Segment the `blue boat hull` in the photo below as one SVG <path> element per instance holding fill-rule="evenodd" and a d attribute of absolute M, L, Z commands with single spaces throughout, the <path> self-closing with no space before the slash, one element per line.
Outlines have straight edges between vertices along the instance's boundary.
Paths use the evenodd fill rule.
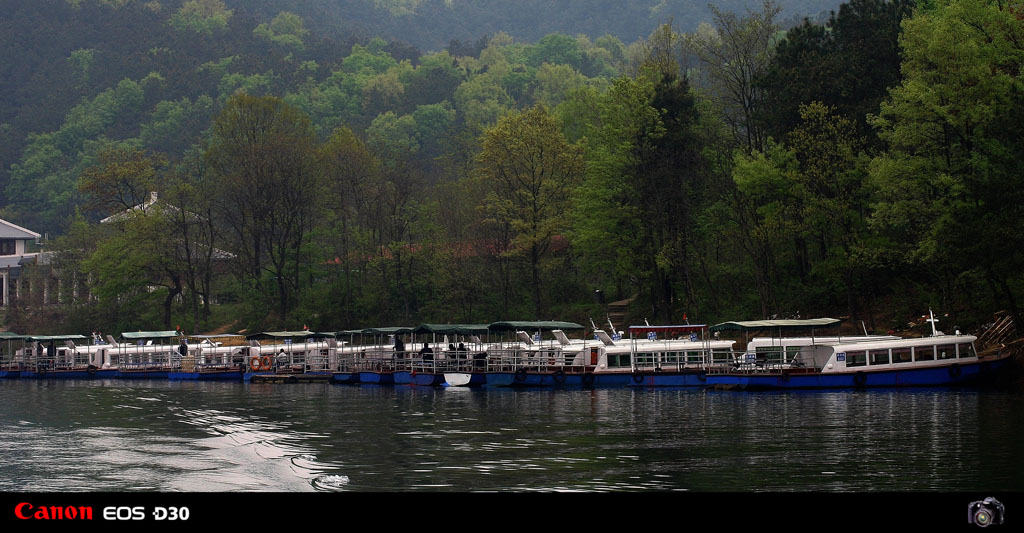
<path fill-rule="evenodd" d="M 332 382 L 338 384 L 358 384 L 360 376 L 358 372 L 336 372 L 332 374 Z"/>
<path fill-rule="evenodd" d="M 23 371 L 19 370 L 4 370 L 0 372 L 0 379 L 17 379 L 22 377 Z"/>
<path fill-rule="evenodd" d="M 508 372 L 487 372 L 485 382 L 488 387 L 507 387 L 512 386 L 515 381 L 514 377 L 514 373 Z"/>
<path fill-rule="evenodd" d="M 424 373 L 416 373 L 413 377 L 413 384 L 420 386 L 441 386 L 445 381 L 444 374 Z"/>
<path fill-rule="evenodd" d="M 708 376 L 706 372 L 696 369 L 692 371 L 682 372 L 637 372 L 627 375 L 628 379 L 627 386 L 640 387 L 702 387 L 706 385 L 708 380 Z"/>
<path fill-rule="evenodd" d="M 113 369 L 98 369 L 93 371 L 85 370 L 59 370 L 37 371 L 31 374 L 31 377 L 38 379 L 107 379 L 116 377 L 117 370 Z"/>
<path fill-rule="evenodd" d="M 722 388 L 757 389 L 808 389 L 931 386 L 965 385 L 977 383 L 994 376 L 996 372 L 1006 364 L 1007 358 L 1003 359 L 920 368 L 835 373 L 781 374 L 777 373 L 751 374 L 734 373 L 708 376 L 707 386 Z"/>
<path fill-rule="evenodd" d="M 115 377 L 122 379 L 169 379 L 169 375 L 172 371 L 164 370 L 155 370 L 147 371 L 140 370 L 136 371 L 118 371 Z"/>
<path fill-rule="evenodd" d="M 627 387 L 632 383 L 632 378 L 630 373 L 622 372 L 609 372 L 607 373 L 594 373 L 593 387 L 604 388 Z"/>
<path fill-rule="evenodd" d="M 486 386 L 501 387 L 562 387 L 569 388 L 592 387 L 610 387 L 625 386 L 629 380 L 630 374 L 593 373 L 589 372 L 583 373 L 573 372 L 569 373 L 521 371 L 517 372 L 494 372 L 486 373 Z"/>
<path fill-rule="evenodd" d="M 399 385 L 412 385 L 414 381 L 411 371 L 395 371 L 392 375 L 394 384 Z"/>
<path fill-rule="evenodd" d="M 392 372 L 359 372 L 359 382 L 362 384 L 366 384 L 387 385 L 395 383 Z"/>
<path fill-rule="evenodd" d="M 240 371 L 219 371 L 217 372 L 169 372 L 167 376 L 169 380 L 176 381 L 239 381 L 243 380 L 243 373 Z"/>

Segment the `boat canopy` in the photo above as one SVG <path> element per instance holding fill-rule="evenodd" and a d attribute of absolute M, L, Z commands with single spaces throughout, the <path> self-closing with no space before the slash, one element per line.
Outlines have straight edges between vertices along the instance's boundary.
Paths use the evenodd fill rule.
<path fill-rule="evenodd" d="M 293 339 L 297 338 L 304 339 L 312 337 L 316 337 L 318 338 L 335 336 L 333 333 L 319 333 L 306 330 L 300 331 L 288 331 L 266 332 L 259 333 L 245 336 L 247 340 L 272 338 L 283 339 Z"/>
<path fill-rule="evenodd" d="M 817 319 L 793 319 L 750 321 L 728 322 L 721 323 L 710 327 L 710 331 L 720 331 L 733 330 L 746 331 L 766 329 L 773 329 L 790 330 L 821 327 L 832 326 L 839 324 L 842 320 L 830 318 L 821 318 Z"/>
<path fill-rule="evenodd" d="M 453 334 L 460 335 L 468 335 L 479 334 L 488 332 L 488 324 L 421 324 L 414 329 L 413 333 Z"/>
<path fill-rule="evenodd" d="M 54 341 L 77 340 L 86 340 L 87 337 L 80 335 L 56 335 L 52 336 L 36 335 L 24 337 L 25 339 L 36 342 Z"/>
<path fill-rule="evenodd" d="M 188 335 L 189 338 L 196 339 L 205 339 L 226 338 L 245 337 L 240 334 L 208 334 L 206 335 Z"/>
<path fill-rule="evenodd" d="M 652 332 L 661 335 L 666 335 L 687 334 L 697 332 L 703 332 L 707 327 L 706 323 L 698 325 L 680 325 L 650 326 L 646 325 L 640 326 L 629 326 L 630 334 L 646 334 Z"/>
<path fill-rule="evenodd" d="M 11 332 L 0 332 L 0 340 L 20 340 L 29 338 L 29 337 Z"/>
<path fill-rule="evenodd" d="M 348 335 L 358 335 L 363 333 L 363 329 L 357 329 L 355 330 L 346 330 L 338 331 L 334 333 L 335 336 Z"/>
<path fill-rule="evenodd" d="M 560 330 L 584 330 L 584 326 L 572 322 L 552 321 L 504 321 L 502 322 L 495 322 L 488 325 L 490 331 L 540 330 L 543 331 Z"/>
<path fill-rule="evenodd" d="M 360 331 L 364 334 L 379 335 L 393 335 L 410 333 L 414 332 L 413 328 L 407 327 L 384 327 L 380 328 L 366 328 Z"/>
<path fill-rule="evenodd" d="M 176 331 L 140 331 L 136 332 L 125 332 L 121 333 L 121 336 L 126 339 L 146 339 L 171 338 L 180 336 L 180 333 Z"/>

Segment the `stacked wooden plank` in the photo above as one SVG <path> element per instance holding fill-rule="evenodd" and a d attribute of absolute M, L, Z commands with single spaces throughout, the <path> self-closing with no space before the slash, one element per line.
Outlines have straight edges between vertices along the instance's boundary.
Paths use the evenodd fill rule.
<path fill-rule="evenodd" d="M 995 346 L 1003 344 L 1016 338 L 1016 331 L 1012 316 L 1005 311 L 1001 311 L 994 314 L 994 323 L 978 336 L 978 344 L 982 346 Z"/>

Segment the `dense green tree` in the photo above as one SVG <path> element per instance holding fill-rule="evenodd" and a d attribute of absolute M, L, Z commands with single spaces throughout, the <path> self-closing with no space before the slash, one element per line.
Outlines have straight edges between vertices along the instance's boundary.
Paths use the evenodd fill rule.
<path fill-rule="evenodd" d="M 228 10 L 222 0 L 186 0 L 177 12 L 168 21 L 171 26 L 178 30 L 199 33 L 212 34 L 217 31 L 225 30 L 234 10 Z"/>
<path fill-rule="evenodd" d="M 491 190 L 482 207 L 496 226 L 507 229 L 509 237 L 507 254 L 525 258 L 529 266 L 535 314 L 542 317 L 545 310 L 542 297 L 544 290 L 541 262 L 549 252 L 553 239 L 565 231 L 568 194 L 582 177 L 583 165 L 581 150 L 565 141 L 559 126 L 546 107 L 538 105 L 524 112 L 503 117 L 496 126 L 487 130 L 482 141 L 482 149 L 478 158 L 480 176 Z"/>
<path fill-rule="evenodd" d="M 214 110 L 214 100 L 206 95 L 201 95 L 193 101 L 186 97 L 176 101 L 161 101 L 154 108 L 149 122 L 141 124 L 140 141 L 144 147 L 164 153 L 182 154 L 199 140 L 199 133 L 205 129 L 211 120 Z"/>
<path fill-rule="evenodd" d="M 301 50 L 305 49 L 304 40 L 309 35 L 309 30 L 305 29 L 302 18 L 293 12 L 281 11 L 269 24 L 265 23 L 259 25 L 253 30 L 253 34 L 258 37 L 270 41 L 276 45 L 285 47 L 294 50 Z"/>
<path fill-rule="evenodd" d="M 94 273 L 90 289 L 98 299 L 98 306 L 115 310 L 128 316 L 146 316 L 145 307 L 157 303 L 162 312 L 161 324 L 170 330 L 172 303 L 183 290 L 183 278 L 171 250 L 176 233 L 171 230 L 151 194 L 156 188 L 159 173 L 166 167 L 166 159 L 159 155 L 152 155 L 132 149 L 105 150 L 99 157 L 99 164 L 83 171 L 79 186 L 91 198 L 93 207 L 108 216 L 102 223 L 107 227 L 83 264 L 84 270 Z"/>
<path fill-rule="evenodd" d="M 833 11 L 826 25 L 818 25 L 807 20 L 801 25 L 788 31 L 778 45 L 770 67 L 756 83 L 767 91 L 767 102 L 762 111 L 762 120 L 773 135 L 779 140 L 799 122 L 799 105 L 818 101 L 835 108 L 838 113 L 855 121 L 861 134 L 868 134 L 867 115 L 876 112 L 888 89 L 898 84 L 900 77 L 900 49 L 898 41 L 901 21 L 911 14 L 915 2 L 911 0 L 852 0 L 841 5 L 837 14 Z"/>
<path fill-rule="evenodd" d="M 250 96 L 241 92 L 231 97 L 213 124 L 210 144 L 205 153 L 205 160 L 213 177 L 220 183 L 216 196 L 216 212 L 222 223 L 230 251 L 236 255 L 241 275 L 251 290 L 250 297 L 260 298 L 264 293 L 265 274 L 276 295 L 277 324 L 283 326 L 296 302 L 301 285 L 301 272 L 309 266 L 304 247 L 321 209 L 323 196 L 322 180 L 315 166 L 316 138 L 308 117 L 278 98 Z"/>
<path fill-rule="evenodd" d="M 749 13 L 744 17 L 712 7 L 715 26 L 703 25 L 694 33 L 686 36 L 686 48 L 698 58 L 701 74 L 701 85 L 715 104 L 722 121 L 732 130 L 736 145 L 748 151 L 761 149 L 766 139 L 766 132 L 757 119 L 764 107 L 765 91 L 755 83 L 768 70 L 775 52 L 776 33 L 779 29 L 776 18 L 782 8 L 766 0 L 761 11 Z"/>
<path fill-rule="evenodd" d="M 699 256 L 695 220 L 704 203 L 703 166 L 695 133 L 697 117 L 695 103 L 686 80 L 652 70 L 655 80 L 645 77 L 618 80 L 600 104 L 600 120 L 588 134 L 587 182 L 576 191 L 574 214 L 575 225 L 574 240 L 578 243 L 593 274 L 614 273 L 611 280 L 595 276 L 595 281 L 614 282 L 616 296 L 623 296 L 624 282 L 641 295 L 643 304 L 657 319 L 672 321 L 680 306 L 692 313 L 702 310 L 697 299 L 697 280 L 694 259 Z"/>
<path fill-rule="evenodd" d="M 456 107 L 466 127 L 471 135 L 478 135 L 496 122 L 514 103 L 511 97 L 498 81 L 492 76 L 479 75 L 464 82 L 457 88 L 454 95 Z"/>
<path fill-rule="evenodd" d="M 33 135 L 21 158 L 11 168 L 11 179 L 7 189 L 8 201 L 18 211 L 24 213 L 26 222 L 45 231 L 55 231 L 65 219 L 72 215 L 76 201 L 76 184 L 79 173 L 93 163 L 98 152 L 112 143 L 104 134 L 114 134 L 120 121 L 138 112 L 143 97 L 141 88 L 136 82 L 125 79 L 114 88 L 102 92 L 93 99 L 84 101 L 69 112 L 62 127 L 55 132 Z M 133 140 L 127 144 L 138 144 Z"/>
<path fill-rule="evenodd" d="M 184 161 L 174 167 L 164 180 L 157 212 L 162 218 L 171 238 L 166 252 L 172 256 L 183 281 L 186 306 L 191 319 L 190 331 L 197 334 L 211 315 L 211 301 L 214 294 L 214 271 L 217 263 L 225 264 L 232 260 L 231 256 L 218 248 L 221 230 L 217 227 L 214 202 L 216 186 L 199 154 L 190 153 Z"/>
<path fill-rule="evenodd" d="M 1019 177 L 1022 150 L 1021 121 L 1024 89 L 1020 74 L 1024 68 L 1024 29 L 1017 10 L 1003 3 L 978 0 L 938 2 L 907 20 L 900 40 L 904 53 L 902 83 L 891 91 L 874 123 L 891 149 L 872 163 L 872 178 L 878 190 L 873 217 L 874 225 L 891 239 L 889 253 L 902 264 L 923 266 L 924 274 L 938 285 L 944 307 L 953 308 L 959 274 L 976 271 L 991 285 L 994 299 L 1013 313 L 1017 324 L 1021 324 L 1016 285 L 1020 283 L 1022 221 L 1021 210 L 1024 205 Z"/>
<path fill-rule="evenodd" d="M 549 34 L 530 47 L 527 53 L 527 65 L 538 68 L 545 63 L 556 65 L 566 65 L 578 71 L 582 68 L 584 56 L 576 39 L 568 35 L 556 34 Z"/>

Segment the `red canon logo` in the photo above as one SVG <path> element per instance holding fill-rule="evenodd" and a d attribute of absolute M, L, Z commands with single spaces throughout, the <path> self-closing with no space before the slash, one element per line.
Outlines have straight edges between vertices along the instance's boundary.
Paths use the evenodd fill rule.
<path fill-rule="evenodd" d="M 44 506 L 36 508 L 31 503 L 23 502 L 15 506 L 14 512 L 17 518 L 24 520 L 34 519 L 39 520 L 93 520 L 93 515 L 92 508 L 87 506 Z"/>

